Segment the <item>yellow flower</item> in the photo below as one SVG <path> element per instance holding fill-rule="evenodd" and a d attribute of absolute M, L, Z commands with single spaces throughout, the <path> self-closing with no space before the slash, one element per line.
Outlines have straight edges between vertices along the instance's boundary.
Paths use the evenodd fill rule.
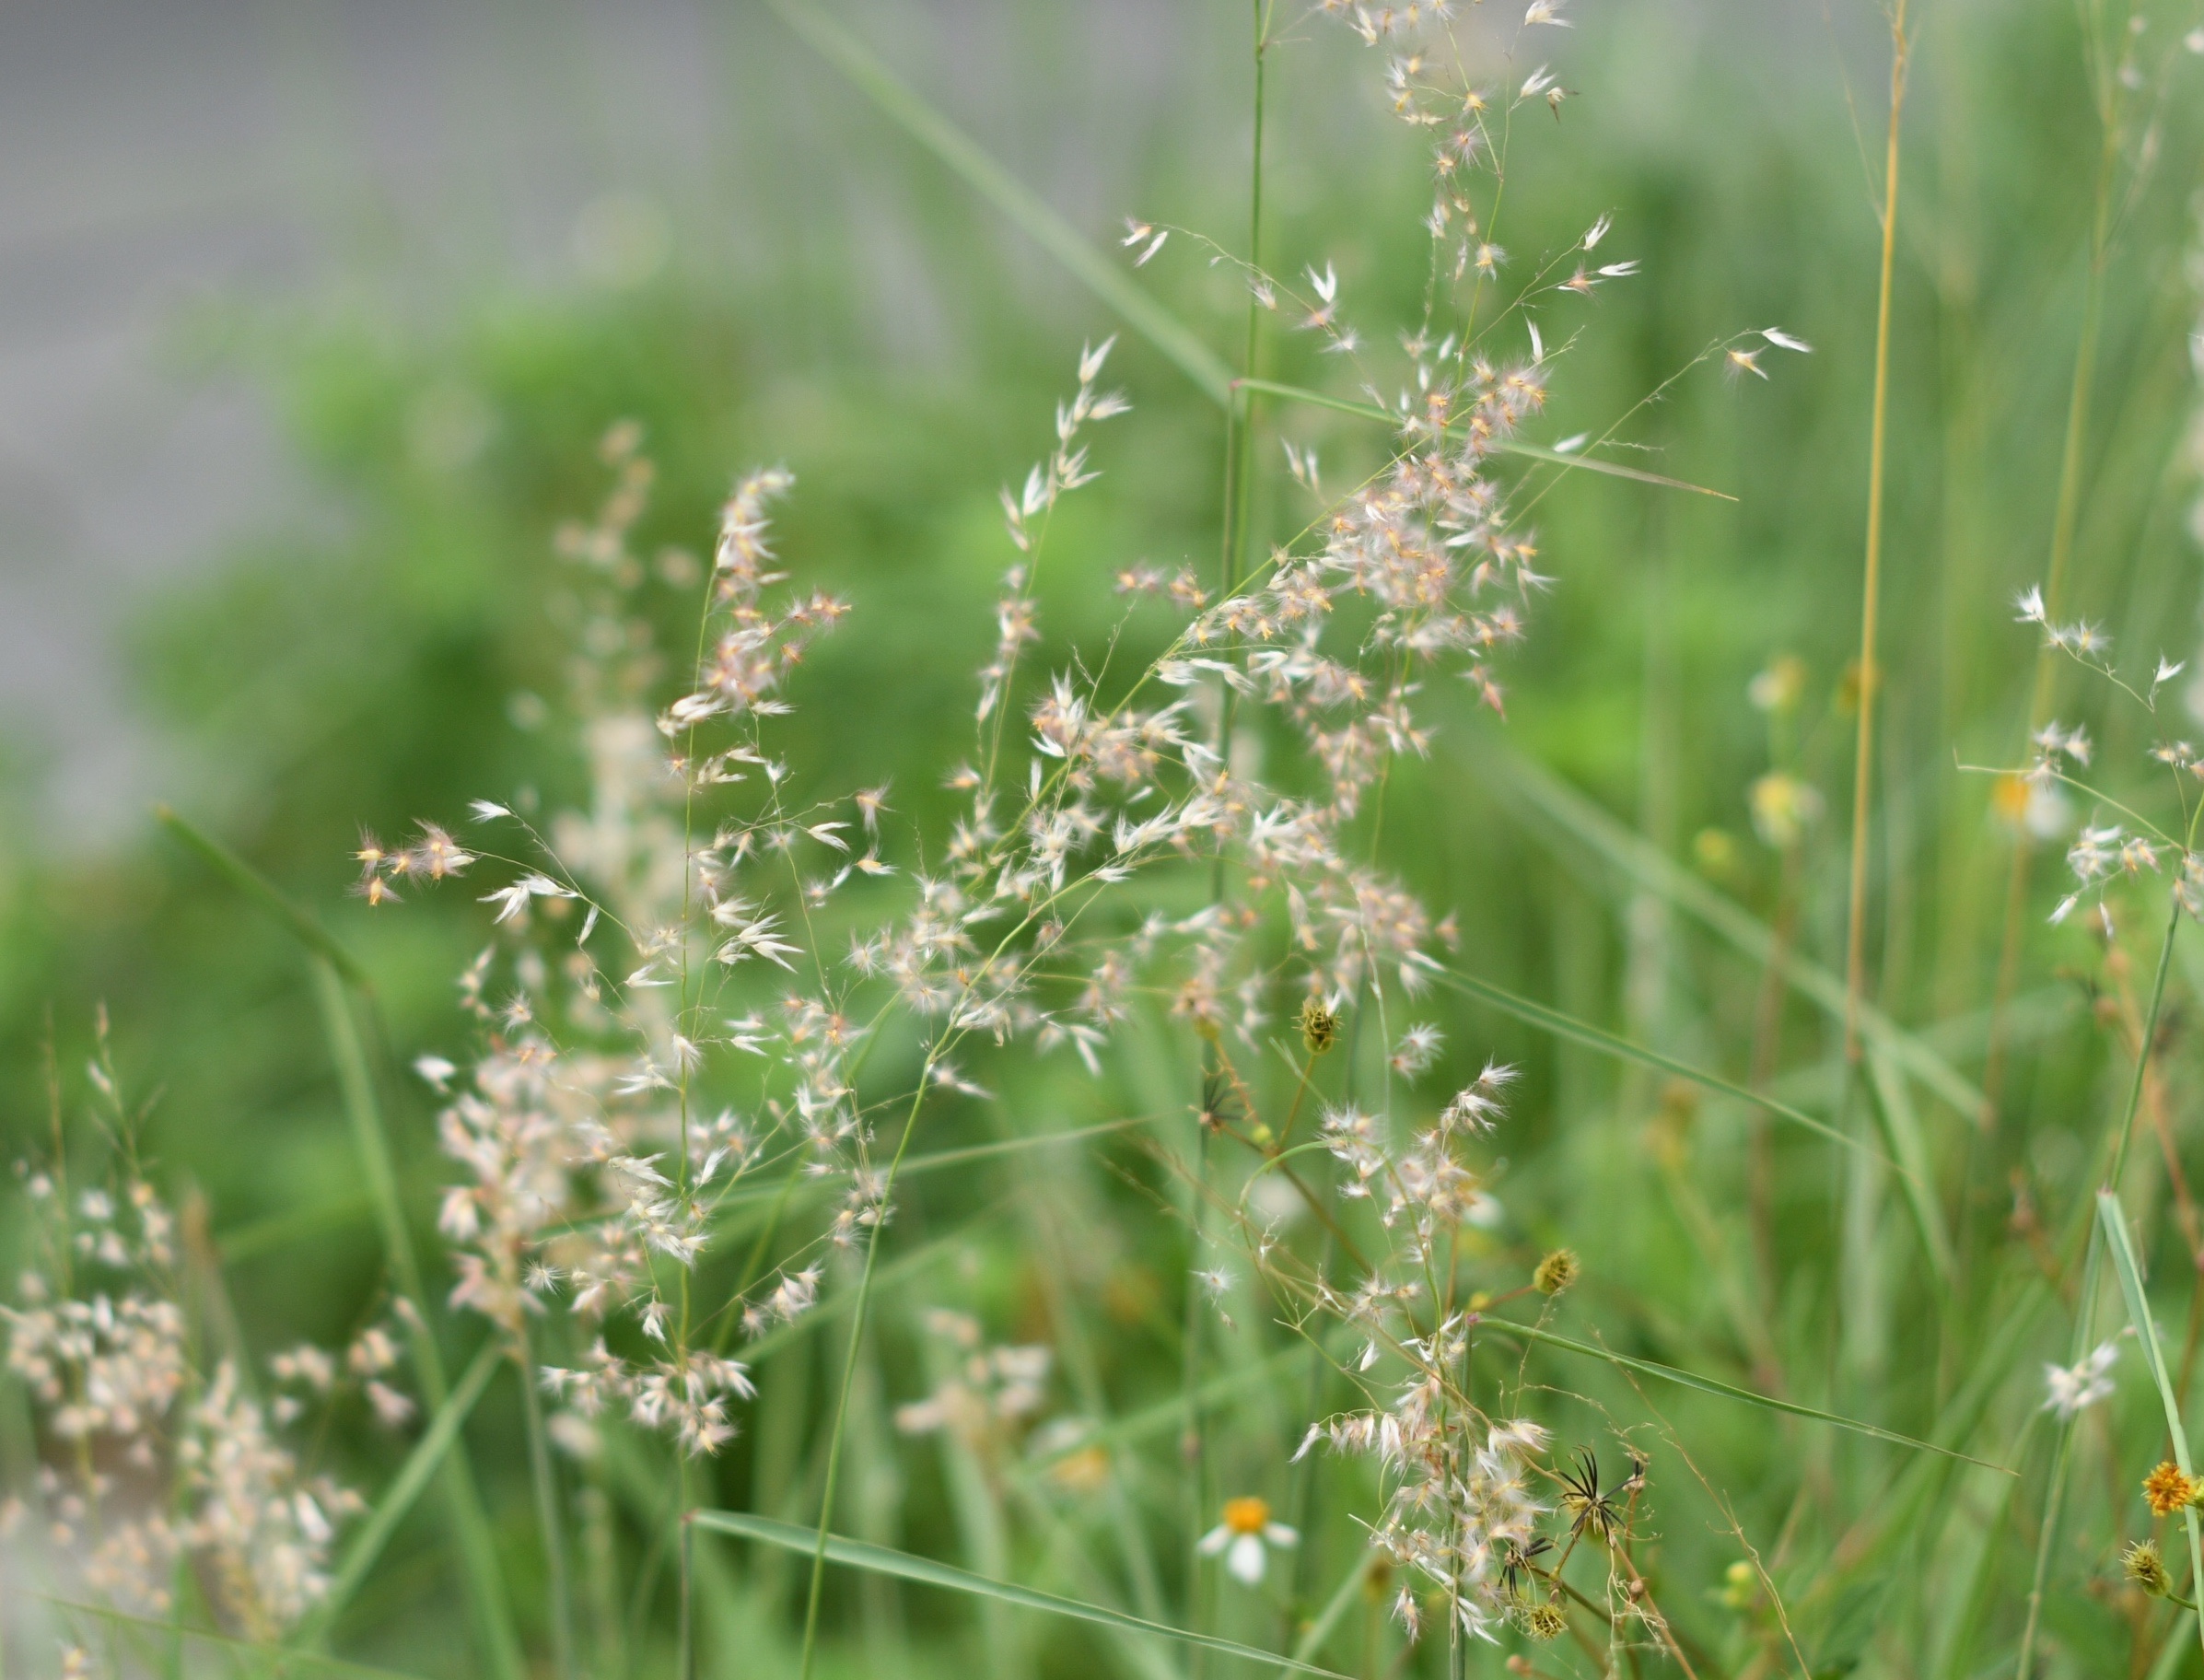
<path fill-rule="evenodd" d="M 2144 1495 L 2153 1513 L 2163 1517 L 2177 1512 L 2194 1501 L 2204 1487 L 2169 1460 L 2157 1465 L 2142 1483 Z"/>

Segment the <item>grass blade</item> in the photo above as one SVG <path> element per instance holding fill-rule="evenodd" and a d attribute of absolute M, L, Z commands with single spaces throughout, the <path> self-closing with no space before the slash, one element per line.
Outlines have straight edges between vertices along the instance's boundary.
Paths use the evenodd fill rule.
<path fill-rule="evenodd" d="M 1582 470 L 1734 502 L 1738 497 L 1709 487 L 1591 457 L 1566 453 L 1522 440 L 1487 438 L 1487 447 L 1496 452 L 1532 459 L 1570 470 Z M 1396 426 L 1401 417 L 1377 404 L 1333 396 L 1305 388 L 1250 378 L 1233 381 L 1240 389 L 1324 408 Z"/>
<path fill-rule="evenodd" d="M 429 1478 L 437 1469 L 499 1364 L 502 1351 L 495 1339 L 484 1344 L 416 1444 L 349 1548 L 329 1591 L 299 1636 L 304 1642 L 318 1643 L 354 1595 Z"/>
<path fill-rule="evenodd" d="M 746 1343 L 737 1349 L 745 1364 L 757 1364 L 786 1346 L 835 1322 L 856 1309 L 859 1292 L 853 1287 L 825 1299 L 793 1320 Z M 875 1292 L 892 1287 L 942 1258 L 968 1235 L 969 1227 L 934 1239 L 880 1267 L 872 1284 Z M 971 1222 L 972 1228 L 997 1209 L 991 1209 Z"/>
<path fill-rule="evenodd" d="M 1847 1003 L 1842 979 L 1788 947 L 1778 954 L 1773 930 L 1744 908 L 1669 858 L 1556 775 L 1487 734 L 1483 765 L 1495 771 L 1553 823 L 1604 857 L 1638 885 L 1675 905 L 1757 963 L 1777 962 L 1786 984 L 1841 1022 Z M 1860 1031 L 1868 1043 L 1971 1119 L 1988 1112 L 1987 1096 L 1919 1037 L 1902 1029 L 1879 1009 L 1863 1002 L 1860 1012 Z"/>
<path fill-rule="evenodd" d="M 1193 381 L 1213 402 L 1228 409 L 1233 400 L 1231 370 L 1220 357 L 1028 187 L 901 80 L 859 41 L 806 0 L 765 0 L 785 24 L 888 117 L 989 203 Z"/>
<path fill-rule="evenodd" d="M 73 1615 L 87 1616 L 117 1628 L 157 1636 L 165 1641 L 180 1633 L 183 1639 L 218 1647 L 231 1653 L 233 1663 L 256 1656 L 264 1660 L 269 1673 L 282 1674 L 304 1667 L 318 1673 L 354 1676 L 361 1680 L 421 1680 L 408 1673 L 353 1662 L 305 1651 L 274 1648 L 212 1630 L 177 1627 L 170 1622 L 145 1617 L 104 1606 L 41 1593 L 33 1595 L 53 1608 Z"/>
<path fill-rule="evenodd" d="M 172 834 L 295 937 L 307 951 L 315 996 L 364 1175 L 401 1295 L 414 1308 L 411 1347 L 425 1401 L 435 1413 L 444 1411 L 451 1391 L 426 1313 L 421 1275 L 399 1195 L 388 1137 L 346 986 L 372 1002 L 372 985 L 364 968 L 316 922 L 237 855 L 164 805 L 157 808 L 157 817 Z M 462 1443 L 445 1456 L 442 1478 L 485 1657 L 497 1680 L 524 1680 L 524 1665 L 490 1531 Z"/>
<path fill-rule="evenodd" d="M 425 1401 L 441 1414 L 449 1396 L 447 1375 L 427 1317 L 420 1271 L 406 1224 L 385 1127 L 352 1009 L 335 966 L 315 952 L 310 960 L 315 990 L 362 1167 L 402 1298 L 413 1305 L 411 1347 Z M 502 1569 L 464 1449 L 462 1443 L 444 1460 L 446 1497 L 485 1653 L 499 1680 L 522 1680 L 524 1665 L 504 1587 Z"/>
<path fill-rule="evenodd" d="M 350 986 L 371 994 L 372 983 L 366 970 L 327 930 L 229 849 L 202 832 L 165 803 L 155 807 L 155 817 L 179 842 L 290 932 L 309 951 L 332 965 Z"/>
<path fill-rule="evenodd" d="M 2113 1190 L 2099 1190 L 2096 1200 L 2098 1219 L 2134 1330 L 2160 1394 L 2175 1462 L 2185 1475 L 2193 1474 L 2191 1454 L 2177 1398 L 2150 1312 L 2140 1271 L 2118 1199 Z M 2204 1581 L 2204 1539 L 2196 1508 L 2188 1504 L 2182 1511 L 2192 1563 L 2192 1593 Z M 2204 1614 L 2190 1611 L 2197 1616 L 2199 1644 L 2204 1647 Z"/>
<path fill-rule="evenodd" d="M 1942 1211 L 1932 1192 L 1933 1176 L 1919 1121 L 1902 1076 L 1884 1051 L 1873 1050 L 1867 1057 L 1876 1100 L 1873 1106 L 1892 1152 L 1901 1166 L 1907 1199 L 1942 1295 L 1947 1298 L 1955 1268 L 1953 1251 Z"/>
<path fill-rule="evenodd" d="M 1076 1452 L 1098 1446 L 1113 1451 L 1164 1433 L 1183 1424 L 1187 1409 L 1187 1396 L 1175 1394 L 1085 1431 L 1046 1452 L 1035 1453 L 1007 1472 L 1013 1478 L 1029 1478 Z M 1212 1378 L 1196 1388 L 1192 1395 L 1195 1410 L 1205 1413 L 1244 1391 L 1265 1377 L 1287 1373 L 1306 1353 L 1303 1347 L 1291 1346 Z"/>
<path fill-rule="evenodd" d="M 336 1197 L 291 1212 L 273 1215 L 214 1235 L 214 1249 L 225 1266 L 258 1257 L 372 1218 L 376 1210 L 371 1197 L 363 1193 Z"/>
<path fill-rule="evenodd" d="M 1312 1621 L 1309 1623 L 1295 1645 L 1293 1654 L 1297 1660 L 1311 1660 L 1322 1648 L 1346 1612 L 1367 1587 L 1373 1560 L 1366 1556 L 1357 1560 Z"/>
<path fill-rule="evenodd" d="M 1819 1409 L 1771 1396 L 1656 1362 L 1639 1359 L 1595 1345 L 1583 1343 L 1535 1326 L 1488 1317 L 1479 1320 L 1481 1327 L 1605 1361 L 1629 1371 L 1767 1409 L 1806 1418 L 1917 1451 L 1936 1453 L 2011 1476 L 2015 1472 L 1953 1449 Z"/>
<path fill-rule="evenodd" d="M 983 1577 L 927 1558 L 830 1534 L 825 1544 L 825 1556 L 834 1563 L 1126 1632 L 1157 1636 L 1276 1668 L 1346 1680 L 1335 1671 L 1218 1637 L 1177 1628 L 1106 1607 Z M 740 1512 L 700 1511 L 691 1514 L 696 1526 L 809 1554 L 818 1546 L 818 1535 L 812 1528 Z"/>
<path fill-rule="evenodd" d="M 1448 969 L 1440 974 L 1440 982 L 1545 1032 L 1654 1070 L 1661 1071 L 1763 1109 L 1844 1146 L 1883 1161 L 1903 1176 L 1908 1176 L 1908 1168 L 1824 1122 L 1781 1102 L 1647 1048 L 1474 976 Z"/>

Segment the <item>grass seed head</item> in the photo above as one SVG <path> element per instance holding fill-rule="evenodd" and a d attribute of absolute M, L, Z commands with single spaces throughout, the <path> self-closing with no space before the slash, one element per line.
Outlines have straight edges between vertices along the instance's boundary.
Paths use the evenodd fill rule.
<path fill-rule="evenodd" d="M 1570 1288 L 1580 1276 L 1580 1263 L 1573 1251 L 1563 1248 L 1550 1252 L 1541 1260 L 1533 1275 L 1533 1286 L 1540 1293 L 1549 1296 L 1557 1296 Z"/>
<path fill-rule="evenodd" d="M 2171 1591 L 2171 1580 L 2157 1545 L 2149 1539 L 2133 1543 L 2127 1548 L 2122 1557 L 2123 1574 L 2151 1597 L 2163 1597 Z"/>

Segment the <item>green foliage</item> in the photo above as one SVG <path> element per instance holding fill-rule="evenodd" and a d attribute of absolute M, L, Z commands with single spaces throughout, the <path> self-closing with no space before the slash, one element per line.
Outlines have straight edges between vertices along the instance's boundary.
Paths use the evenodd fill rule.
<path fill-rule="evenodd" d="M 2118 1274 L 2164 1408 L 2123 1355 L 2119 1394 L 2079 1430 L 2038 1646 L 2060 1674 L 2153 1660 L 2170 1633 L 2117 1586 L 2117 1541 L 2143 1532 L 2132 1486 L 2155 1458 L 2196 1357 L 2193 1268 L 2165 1164 L 2197 1163 L 2197 973 L 2177 959 L 2163 1020 L 2143 1010 L 2161 897 L 2117 889 L 2116 938 L 2046 924 L 2055 860 L 2039 858 L 2019 926 L 2005 1066 L 1991 1073 L 2011 837 L 1986 776 L 1953 767 L 2021 763 L 2036 648 L 2008 601 L 2043 575 L 2080 333 L 2099 141 L 2083 41 L 2114 41 L 2117 20 L 1956 3 L 1930 11 L 1907 118 L 1882 696 L 1887 747 L 1872 860 L 1875 974 L 1857 1077 L 1842 1062 L 1844 824 L 1825 817 L 1787 855 L 1755 837 L 1746 799 L 1779 768 L 1847 811 L 1872 324 L 1875 216 L 1837 86 L 1851 41 L 1834 34 L 1714 40 L 1669 7 L 1585 18 L 1556 132 L 1510 161 L 1508 244 L 1546 252 L 1611 211 L 1616 249 L 1643 260 L 1547 340 L 1583 331 L 1558 366 L 1540 441 L 1605 430 L 1712 340 L 1779 323 L 1816 346 L 1726 385 L 1711 367 L 1631 416 L 1618 460 L 1738 498 L 1735 505 L 1528 461 L 1544 566 L 1559 580 L 1513 663 L 1504 727 L 1449 692 L 1428 761 L 1403 764 L 1367 824 L 1371 844 L 1427 902 L 1460 913 L 1462 986 L 1424 1008 L 1448 1032 L 1433 1090 L 1492 1056 L 1525 1068 L 1503 1140 L 1508 1223 L 1475 1237 L 1474 1261 L 1519 1278 L 1565 1242 L 1583 1280 L 1530 1331 L 1478 1342 L 1480 1380 L 1528 1383 L 1563 1439 L 1655 1463 L 1648 1579 L 1700 1674 L 1974 1673 L 2008 1660 L 2022 1636 L 2050 1475 L 2045 1362 L 2063 1359 L 2099 1149 L 2148 1043 L 2158 1070 L 2126 1178 Z M 777 737 L 792 799 L 890 783 L 900 821 L 941 832 L 1006 565 L 996 493 L 1043 447 L 1073 349 L 1121 324 L 1068 278 L 1036 301 L 1004 278 L 1000 250 L 935 164 L 900 161 L 889 130 L 854 105 L 806 188 L 840 169 L 900 170 L 955 353 L 921 361 L 885 353 L 866 325 L 878 252 L 860 246 L 631 293 L 522 297 L 492 290 L 403 330 L 343 313 L 203 321 L 203 353 L 257 371 L 323 499 L 146 610 L 132 631 L 139 705 L 190 767 L 190 822 L 224 836 L 372 983 L 367 1055 L 400 1199 L 426 1256 L 445 1165 L 427 1093 L 402 1069 L 466 1033 L 450 982 L 485 939 L 488 911 L 459 892 L 398 916 L 345 898 L 361 824 L 457 823 L 475 797 L 549 806 L 576 796 L 564 648 L 579 617 L 551 556 L 602 493 L 597 447 L 612 421 L 641 422 L 659 482 L 635 545 L 653 564 L 707 543 L 729 476 L 755 461 L 786 461 L 802 484 L 776 534 L 786 568 L 856 603 L 849 628 L 807 656 Z M 1067 1055 L 1044 1061 L 975 1055 L 997 1101 L 950 1110 L 914 1146 L 848 1392 L 822 1673 L 1186 1674 L 1187 1656 L 1146 1630 L 1195 1626 L 1322 1671 L 1391 1673 L 1397 1581 L 1364 1591 L 1359 1464 L 1289 1458 L 1310 1420 L 1345 1403 L 1352 1348 L 1296 1338 L 1281 1304 L 1241 1281 L 1190 1391 L 1180 1320 L 1200 1047 L 1159 1009 L 1131 1023 L 1130 1050 L 1090 1079 Z M 116 1056 L 137 1089 L 160 1088 L 138 1143 L 163 1181 L 202 1198 L 229 1311 L 260 1358 L 302 1338 L 342 1343 L 393 1289 L 295 930 L 150 822 L 111 855 L 0 844 L 0 1114 L 12 1154 L 79 1109 L 93 1004 L 114 1020 Z M 560 1462 L 584 1672 L 666 1672 L 679 1639 L 713 1673 L 795 1673 L 806 1559 L 782 1554 L 819 1517 L 855 1266 L 830 1272 L 819 1310 L 758 1344 L 759 1395 L 724 1456 L 681 1469 L 660 1441 L 610 1428 L 599 1456 Z M 2069 613 L 2105 621 L 2125 660 L 2197 642 L 2183 443 L 2196 403 L 2180 278 L 2198 180 L 2199 77 L 2192 63 L 2140 99 L 2157 122 L 2152 164 L 2118 172 Z M 1042 667 L 1118 636 L 1116 667 L 1137 669 L 1172 634 L 1168 616 L 1118 599 L 1120 569 L 1142 561 L 1207 574 L 1219 545 L 1222 419 L 1180 345 L 1118 353 L 1136 408 L 1097 448 L 1103 494 L 1067 503 L 1041 586 Z M 1277 47 L 1269 267 L 1336 261 L 1356 315 L 1413 321 L 1427 260 L 1408 142 L 1332 73 L 1330 37 Z M 391 1511 L 327 1633 L 348 1654 L 421 1674 L 472 1673 L 463 1652 L 479 1618 L 439 1500 Z M 990 1342 L 1050 1344 L 1057 1409 L 1092 1428 L 1004 1461 L 897 1435 L 942 1358 L 922 1327 L 931 1305 L 985 1325 Z M 549 1649 L 522 1407 L 509 1371 L 464 1382 L 443 1434 L 462 1442 L 531 1652 Z M 1315 515 L 1277 470 L 1281 438 L 1321 449 L 1327 481 L 1375 470 L 1382 432 L 1266 392 L 1255 405 L 1257 552 Z M 1186 1502 L 1260 1491 L 1303 1535 L 1261 1595 L 1186 1556 Z M 1236 346 L 1243 299 L 1179 244 L 1134 277 L 1163 320 Z M 1237 228 L 1205 117 L 1159 136 L 1146 199 Z M 361 1425 L 320 1442 L 330 1468 L 355 1484 L 422 1493 L 423 1450 Z M 2058 716 L 2088 723 L 2116 789 L 2140 783 L 2146 724 L 2063 672 Z M 723 1294 L 752 1242 L 829 1216 L 794 1178 L 729 1202 Z M 1281 387 L 1349 392 L 1312 338 L 1273 334 L 1261 369 Z M 1384 1026 L 1352 1021 L 1320 1096 L 1383 1079 Z M 677 666 L 694 614 L 676 563 L 644 599 Z M 1803 661 L 1793 712 L 1772 729 L 1745 690 L 1776 654 Z M 890 1579 L 1009 1582 L 978 1613 Z M 1044 1598 L 1088 1605 L 1114 1643 L 1014 1611 Z M 725 1509 L 725 1535 L 682 1558 L 678 1511 Z M 793 36 L 755 38 L 797 76 L 822 74 Z M 1181 1455 L 1188 1412 L 1207 1433 L 1208 1468 Z M 915 1038 L 883 1044 L 879 1068 L 919 1065 Z M 0 1429 L 12 1484 L 37 1449 Z"/>

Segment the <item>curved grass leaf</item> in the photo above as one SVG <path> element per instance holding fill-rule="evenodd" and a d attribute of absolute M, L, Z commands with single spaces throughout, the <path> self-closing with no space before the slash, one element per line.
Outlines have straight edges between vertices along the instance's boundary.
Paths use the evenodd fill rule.
<path fill-rule="evenodd" d="M 1652 1361 L 1639 1359 L 1537 1327 L 1487 1316 L 1478 1321 L 1481 1327 L 1605 1361 L 1620 1368 L 1761 1408 L 1807 1418 L 1917 1451 L 1939 1454 L 2008 1475 L 2017 1474 L 2008 1468 L 1943 1446 L 1813 1407 L 1778 1398 Z"/>
<path fill-rule="evenodd" d="M 830 1534 L 824 1543 L 827 1559 L 844 1566 L 1127 1632 L 1156 1636 L 1282 1670 L 1347 1680 L 1335 1671 L 1214 1636 L 1174 1628 L 1093 1604 L 994 1580 L 904 1552 Z M 690 1513 L 694 1525 L 809 1555 L 819 1546 L 816 1529 L 740 1512 L 700 1511 Z"/>
<path fill-rule="evenodd" d="M 2193 1463 L 2179 1405 L 2150 1312 L 2146 1292 L 2123 1212 L 2116 1194 L 2109 1189 L 2098 1191 L 2096 1201 L 2098 1219 L 2136 1336 L 2160 1394 L 2175 1462 L 2185 1475 L 2193 1475 Z M 2194 1504 L 2183 1507 L 2183 1518 L 2192 1563 L 2192 1582 L 2204 1584 L 2204 1537 Z M 2193 1610 L 2186 1613 L 2197 1618 L 2199 1645 L 2204 1645 L 2204 1615 Z"/>

